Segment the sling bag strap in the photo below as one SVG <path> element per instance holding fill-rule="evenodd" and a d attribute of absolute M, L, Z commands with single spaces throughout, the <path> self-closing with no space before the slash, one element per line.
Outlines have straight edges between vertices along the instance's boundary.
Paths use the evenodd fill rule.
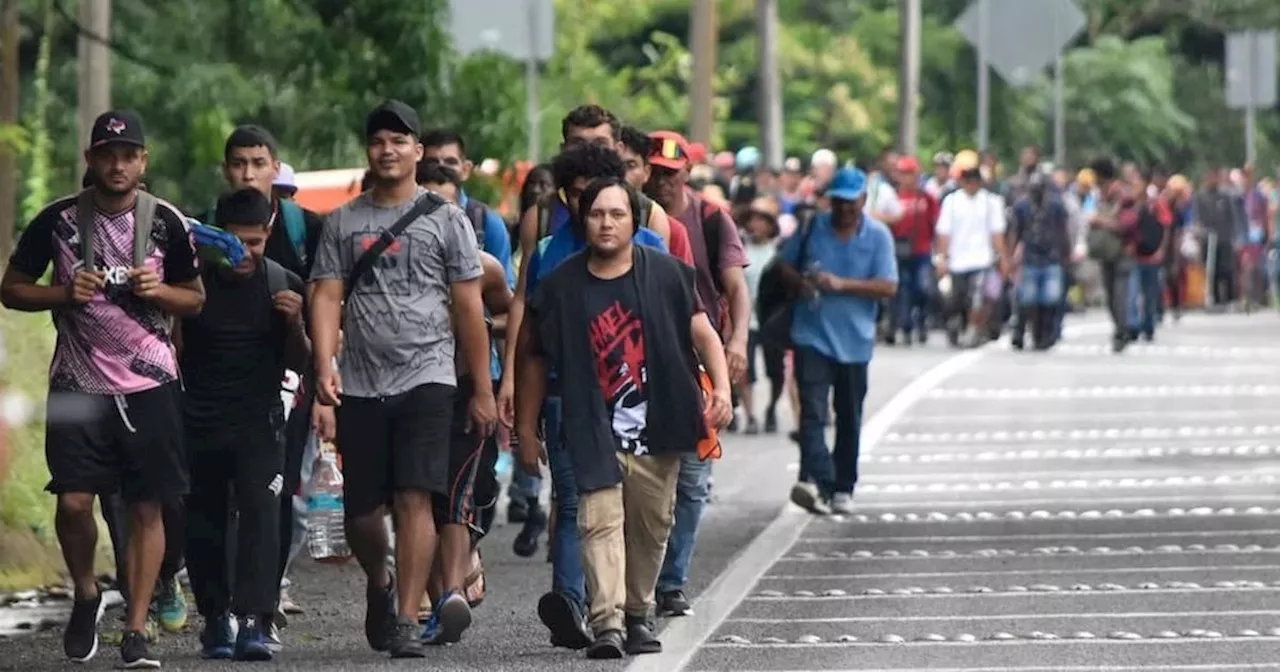
<path fill-rule="evenodd" d="M 349 299 L 359 281 L 373 266 L 378 259 L 412 223 L 420 217 L 428 216 L 446 203 L 441 197 L 429 192 L 420 196 L 409 210 L 380 234 L 378 238 L 355 262 L 351 272 L 346 281 L 344 303 Z"/>

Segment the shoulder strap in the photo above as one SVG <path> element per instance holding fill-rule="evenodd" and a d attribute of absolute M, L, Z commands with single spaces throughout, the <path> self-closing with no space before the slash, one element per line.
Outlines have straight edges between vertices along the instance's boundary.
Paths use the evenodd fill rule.
<path fill-rule="evenodd" d="M 472 224 L 476 236 L 478 248 L 483 252 L 485 243 L 485 235 L 487 215 L 487 207 L 479 201 L 474 199 L 469 199 L 465 209 L 466 213 Z"/>
<path fill-rule="evenodd" d="M 306 227 L 304 214 L 300 206 L 288 199 L 279 199 L 279 205 L 280 211 L 290 242 L 298 256 L 300 261 L 305 266 L 307 257 L 306 250 Z"/>
<path fill-rule="evenodd" d="M 94 250 L 95 224 L 95 217 L 96 207 L 92 198 L 93 188 L 88 188 L 81 191 L 77 198 L 77 224 L 80 247 L 80 254 L 84 270 L 93 271 L 96 267 L 96 260 Z"/>
<path fill-rule="evenodd" d="M 138 190 L 136 196 L 134 218 L 133 265 L 137 269 L 143 266 L 150 252 L 152 230 L 157 207 L 157 199 L 147 191 Z"/>
<path fill-rule="evenodd" d="M 641 228 L 649 228 L 650 219 L 652 212 L 653 200 L 643 194 L 639 194 L 639 220 Z"/>
<path fill-rule="evenodd" d="M 724 289 L 720 271 L 720 222 L 713 220 L 720 210 L 718 206 L 711 202 L 703 200 L 701 204 L 701 225 L 709 270 L 717 293 L 723 293 Z"/>
<path fill-rule="evenodd" d="M 435 194 L 429 192 L 420 196 L 409 210 L 380 234 L 379 238 L 355 262 L 346 282 L 344 302 L 349 299 L 358 282 L 372 267 L 376 261 L 405 229 L 418 218 L 431 214 L 446 202 Z"/>
<path fill-rule="evenodd" d="M 807 246 L 814 227 L 812 224 L 814 217 L 814 213 L 810 210 L 808 216 L 798 223 L 798 232 L 801 236 L 800 243 L 800 248 L 797 259 L 797 265 L 796 270 L 801 273 L 805 272 L 806 259 L 807 253 Z"/>
<path fill-rule="evenodd" d="M 268 258 L 263 258 L 269 293 L 274 296 L 276 293 L 289 290 L 288 271 L 280 264 Z"/>

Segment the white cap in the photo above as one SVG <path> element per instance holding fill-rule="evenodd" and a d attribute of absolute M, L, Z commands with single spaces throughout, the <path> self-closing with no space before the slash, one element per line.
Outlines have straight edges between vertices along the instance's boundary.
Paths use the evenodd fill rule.
<path fill-rule="evenodd" d="M 801 160 L 797 157 L 788 157 L 784 163 L 784 170 L 789 172 L 798 173 L 802 171 L 802 165 Z"/>
<path fill-rule="evenodd" d="M 278 175 L 273 184 L 274 187 L 297 190 L 295 171 L 291 165 L 287 163 L 281 162 Z"/>
<path fill-rule="evenodd" d="M 834 152 L 826 148 L 822 148 L 814 152 L 810 161 L 810 167 L 816 167 L 821 166 L 834 168 L 838 162 L 838 158 Z"/>

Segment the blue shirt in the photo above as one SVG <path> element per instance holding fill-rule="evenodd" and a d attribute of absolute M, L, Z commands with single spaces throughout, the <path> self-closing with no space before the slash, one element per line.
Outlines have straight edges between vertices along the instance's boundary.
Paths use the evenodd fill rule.
<path fill-rule="evenodd" d="M 493 256 L 502 264 L 507 280 L 508 286 L 514 289 L 516 281 L 515 271 L 512 262 L 512 252 L 510 236 L 504 221 L 492 208 L 485 208 L 484 251 Z M 499 380 L 502 376 L 502 362 L 496 348 L 496 344 L 492 344 L 490 357 L 492 380 Z M 459 207 L 465 209 L 469 201 L 465 191 L 459 190 Z"/>
<path fill-rule="evenodd" d="M 884 224 L 865 215 L 857 233 L 843 241 L 833 228 L 831 213 L 824 212 L 814 216 L 806 245 L 804 268 L 799 267 L 800 247 L 806 232 L 798 232 L 783 243 L 778 252 L 801 273 L 812 270 L 821 270 L 846 279 L 898 281 L 898 274 L 892 234 Z M 877 301 L 857 296 L 824 292 L 816 299 L 799 299 L 795 308 L 791 337 L 795 345 L 808 347 L 842 364 L 861 364 L 871 361 L 876 332 Z"/>

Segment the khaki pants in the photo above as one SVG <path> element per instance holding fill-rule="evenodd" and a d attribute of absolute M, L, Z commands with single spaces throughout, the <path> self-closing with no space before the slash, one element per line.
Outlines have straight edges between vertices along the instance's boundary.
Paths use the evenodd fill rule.
<path fill-rule="evenodd" d="M 637 456 L 621 452 L 616 455 L 623 474 L 623 482 L 618 486 L 580 494 L 578 524 L 580 531 L 587 593 L 590 597 L 589 621 L 593 633 L 624 629 L 624 616 L 646 617 L 653 607 L 656 582 L 663 562 L 668 535 L 672 524 L 679 464 L 679 455 Z"/>

